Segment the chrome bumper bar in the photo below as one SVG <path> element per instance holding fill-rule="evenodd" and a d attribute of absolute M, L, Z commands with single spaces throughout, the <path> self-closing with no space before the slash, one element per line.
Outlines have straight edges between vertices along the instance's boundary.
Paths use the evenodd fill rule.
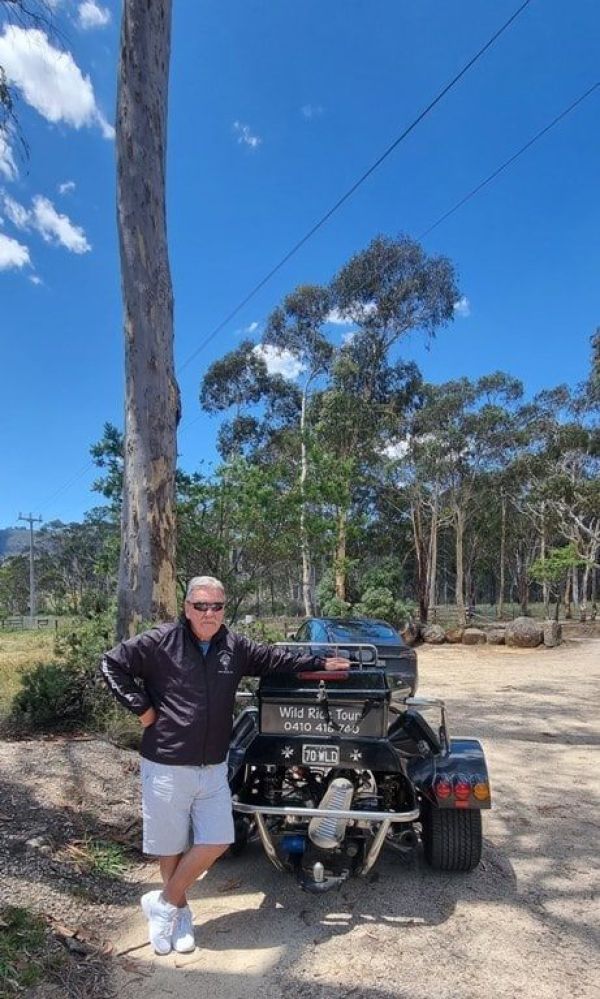
<path fill-rule="evenodd" d="M 253 815 L 263 848 L 269 860 L 280 871 L 286 870 L 286 865 L 279 857 L 271 837 L 264 817 L 268 815 L 283 817 L 291 816 L 300 818 L 329 817 L 344 819 L 368 820 L 380 823 L 364 861 L 357 873 L 364 876 L 370 871 L 378 858 L 392 823 L 397 822 L 406 823 L 418 820 L 420 812 L 418 808 L 396 813 L 353 810 L 345 810 L 272 806 L 258 806 L 240 802 L 233 798 L 233 811 Z"/>
<path fill-rule="evenodd" d="M 330 817 L 339 819 L 358 820 L 369 820 L 375 822 L 406 823 L 418 820 L 420 813 L 419 808 L 398 812 L 359 810 L 344 810 L 279 806 L 260 805 L 239 802 L 234 798 L 232 803 L 234 811 L 255 815 L 308 818 L 318 817 L 323 818 Z"/>

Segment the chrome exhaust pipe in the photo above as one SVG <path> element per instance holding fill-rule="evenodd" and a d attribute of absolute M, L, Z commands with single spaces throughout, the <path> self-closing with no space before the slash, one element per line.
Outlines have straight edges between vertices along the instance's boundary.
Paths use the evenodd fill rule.
<path fill-rule="evenodd" d="M 348 819 L 327 816 L 322 818 L 318 817 L 312 818 L 309 824 L 308 831 L 309 838 L 318 847 L 322 849 L 335 849 L 342 845 L 347 825 Z M 340 777 L 331 781 L 320 803 L 319 808 L 342 811 L 349 811 L 355 788 L 350 780 Z"/>

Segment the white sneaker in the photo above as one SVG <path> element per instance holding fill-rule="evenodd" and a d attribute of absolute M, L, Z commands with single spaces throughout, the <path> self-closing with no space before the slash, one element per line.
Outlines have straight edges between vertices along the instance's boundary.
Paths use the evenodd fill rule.
<path fill-rule="evenodd" d="M 172 937 L 172 945 L 175 951 L 182 953 L 187 953 L 192 952 L 195 948 L 195 943 L 192 912 L 187 904 L 185 907 L 178 908 Z"/>
<path fill-rule="evenodd" d="M 141 905 L 149 926 L 149 939 L 156 954 L 165 955 L 171 951 L 174 926 L 178 911 L 177 907 L 165 901 L 160 890 L 154 890 L 144 894 L 141 899 Z"/>

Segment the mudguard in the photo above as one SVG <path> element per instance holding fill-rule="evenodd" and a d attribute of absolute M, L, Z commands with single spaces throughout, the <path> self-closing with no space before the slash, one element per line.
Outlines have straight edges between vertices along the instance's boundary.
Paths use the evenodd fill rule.
<path fill-rule="evenodd" d="M 250 706 L 240 713 L 234 721 L 228 757 L 228 779 L 232 792 L 237 792 L 239 783 L 243 781 L 246 749 L 254 739 L 258 732 L 258 709 Z"/>
<path fill-rule="evenodd" d="M 487 765 L 482 745 L 477 739 L 464 737 L 455 737 L 450 739 L 450 748 L 448 753 L 409 761 L 407 765 L 407 774 L 420 794 L 437 807 L 445 809 L 489 809 L 491 805 L 491 795 Z M 460 788 L 460 797 L 454 792 Z M 467 784 L 470 788 L 470 794 L 465 789 Z"/>

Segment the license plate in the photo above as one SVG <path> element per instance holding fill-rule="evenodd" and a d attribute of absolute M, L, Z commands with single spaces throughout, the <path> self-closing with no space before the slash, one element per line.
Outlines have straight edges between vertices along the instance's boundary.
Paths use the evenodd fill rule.
<path fill-rule="evenodd" d="M 308 765 L 338 765 L 340 761 L 340 751 L 338 746 L 312 745 L 302 744 L 302 763 Z"/>

